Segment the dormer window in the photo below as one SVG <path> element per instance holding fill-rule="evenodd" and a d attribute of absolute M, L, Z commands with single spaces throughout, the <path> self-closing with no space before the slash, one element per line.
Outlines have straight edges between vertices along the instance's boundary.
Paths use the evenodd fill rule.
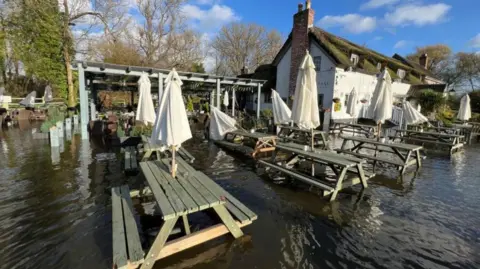
<path fill-rule="evenodd" d="M 350 60 L 355 67 L 358 63 L 359 61 L 359 56 L 355 54 L 352 53 L 351 56 Z"/>
<path fill-rule="evenodd" d="M 401 69 L 398 69 L 397 72 L 397 74 L 400 79 L 404 79 L 406 74 L 405 70 Z"/>
<path fill-rule="evenodd" d="M 382 64 L 381 63 L 377 63 L 376 69 L 378 70 L 376 71 L 381 71 L 382 67 Z"/>

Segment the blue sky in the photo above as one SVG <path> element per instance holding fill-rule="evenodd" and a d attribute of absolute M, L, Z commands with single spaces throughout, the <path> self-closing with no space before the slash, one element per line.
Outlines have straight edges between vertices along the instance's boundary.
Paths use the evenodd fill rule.
<path fill-rule="evenodd" d="M 480 0 L 420 0 L 312 0 L 312 7 L 315 11 L 315 24 L 333 33 L 359 44 L 365 44 L 371 48 L 387 55 L 392 55 L 396 52 L 404 55 L 413 51 L 416 46 L 420 46 L 438 43 L 443 43 L 451 46 L 454 51 L 480 51 Z M 262 25 L 270 29 L 277 29 L 286 37 L 292 29 L 293 14 L 296 12 L 299 1 L 287 0 L 192 0 L 184 9 L 191 24 L 199 30 L 212 36 L 221 26 L 233 21 L 252 22 Z"/>

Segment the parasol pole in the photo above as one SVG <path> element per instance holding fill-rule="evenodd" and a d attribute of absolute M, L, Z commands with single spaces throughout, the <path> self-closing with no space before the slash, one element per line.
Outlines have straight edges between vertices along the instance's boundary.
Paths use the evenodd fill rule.
<path fill-rule="evenodd" d="M 314 152 L 314 130 L 315 129 L 311 128 L 311 151 Z M 315 172 L 314 163 L 312 160 L 311 166 L 312 172 L 312 176 L 315 176 Z"/>
<path fill-rule="evenodd" d="M 172 161 L 171 174 L 174 179 L 176 176 L 176 148 L 173 144 L 172 146 Z"/>

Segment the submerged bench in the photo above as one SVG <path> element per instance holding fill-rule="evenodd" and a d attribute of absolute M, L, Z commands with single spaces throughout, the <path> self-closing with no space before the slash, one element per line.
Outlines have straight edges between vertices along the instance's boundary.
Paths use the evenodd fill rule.
<path fill-rule="evenodd" d="M 124 168 L 125 172 L 134 172 L 138 171 L 138 167 L 136 153 L 136 148 L 133 146 L 128 146 L 123 150 L 125 151 L 124 156 Z"/>
<path fill-rule="evenodd" d="M 136 223 L 133 212 L 134 212 L 129 190 L 128 186 L 124 185 L 124 186 L 112 188 L 112 216 L 113 262 L 114 268 L 125 269 L 135 268 L 144 262 L 144 256 Z"/>
<path fill-rule="evenodd" d="M 176 177 L 172 177 L 169 171 L 171 161 L 170 157 L 153 161 L 141 162 L 140 166 L 147 182 L 149 191 L 142 191 L 138 193 L 149 193 L 153 195 L 159 207 L 164 223 L 149 250 L 141 267 L 143 269 L 149 269 L 153 267 L 155 261 L 229 233 L 236 238 L 243 236 L 241 228 L 250 224 L 257 219 L 257 215 L 236 199 L 203 173 L 196 170 L 180 157 L 176 159 L 178 166 Z M 207 210 L 214 212 L 220 219 L 222 223 L 191 233 L 188 218 L 190 214 Z M 174 227 L 181 217 L 183 224 L 185 236 L 166 242 Z"/>

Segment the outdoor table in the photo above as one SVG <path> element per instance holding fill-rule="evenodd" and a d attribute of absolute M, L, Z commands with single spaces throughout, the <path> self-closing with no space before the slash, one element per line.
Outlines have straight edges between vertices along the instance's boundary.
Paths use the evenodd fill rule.
<path fill-rule="evenodd" d="M 225 135 L 224 141 L 218 141 L 221 142 L 226 142 L 224 146 L 235 145 L 234 141 L 238 138 L 244 142 L 245 138 L 253 140 L 255 143 L 251 152 L 252 157 L 255 157 L 257 153 L 264 152 L 269 152 L 274 150 L 277 142 L 277 136 L 275 135 L 268 134 L 256 132 L 252 133 L 244 131 L 238 130 L 237 131 L 229 132 Z M 223 143 L 218 143 L 221 144 Z"/>
<path fill-rule="evenodd" d="M 423 148 L 422 146 L 399 143 L 387 142 L 381 142 L 376 139 L 348 136 L 349 137 L 342 136 L 343 142 L 341 148 L 336 151 L 346 154 L 348 154 L 373 161 L 374 169 L 377 162 L 391 164 L 397 167 L 401 172 L 402 175 L 408 167 L 416 165 L 418 170 L 421 166 L 421 156 L 420 152 Z M 394 156 L 394 160 L 385 158 L 377 157 L 377 152 L 384 152 L 389 153 Z M 374 155 L 370 154 L 360 153 L 360 149 L 369 149 L 375 151 Z M 347 148 L 347 143 L 352 141 L 353 147 Z"/>
<path fill-rule="evenodd" d="M 367 179 L 374 175 L 366 175 L 363 168 L 364 160 L 348 156 L 344 156 L 339 154 L 322 150 L 308 151 L 303 150 L 300 145 L 292 143 L 278 143 L 270 161 L 259 160 L 259 163 L 270 169 L 286 174 L 293 178 L 323 190 L 323 196 L 331 195 L 330 201 L 334 201 L 339 191 L 354 185 L 361 183 L 363 188 L 368 188 Z M 320 178 L 308 175 L 298 170 L 290 168 L 302 160 L 305 160 L 328 166 L 332 170 L 334 174 L 333 178 Z M 278 158 L 285 154 L 278 154 L 279 152 L 288 154 L 288 158 L 284 161 Z M 278 163 L 284 163 L 281 165 Z"/>
<path fill-rule="evenodd" d="M 356 133 L 361 134 L 368 138 L 368 137 L 372 137 L 376 134 L 378 130 L 378 126 L 362 124 L 346 123 L 342 123 L 338 122 L 333 124 L 333 126 L 332 130 L 334 131 L 339 130 L 340 134 L 342 134 L 346 131 L 352 132 L 354 136 Z"/>
<path fill-rule="evenodd" d="M 463 148 L 463 143 L 464 135 L 451 134 L 435 132 L 426 132 L 410 130 L 405 130 L 399 129 L 396 130 L 397 134 L 393 139 L 399 139 L 405 142 L 405 140 L 431 144 L 448 147 L 451 154 L 456 150 Z M 398 136 L 398 133 L 402 134 L 402 136 Z"/>
<path fill-rule="evenodd" d="M 312 133 L 313 134 L 314 146 L 319 146 L 323 149 L 327 149 L 327 136 L 325 132 L 319 130 L 315 130 L 301 129 L 297 127 L 280 125 L 282 126 L 277 126 L 281 129 L 278 134 L 278 137 L 288 141 L 291 141 L 301 143 L 302 145 L 306 145 L 311 146 Z"/>
<path fill-rule="evenodd" d="M 153 153 L 155 152 L 158 160 L 161 156 L 161 152 L 166 151 L 164 150 L 170 151 L 170 148 L 156 144 L 150 142 L 150 138 L 144 135 L 141 135 L 142 139 L 143 149 L 144 154 L 142 158 L 142 161 L 148 161 Z M 177 151 L 178 155 L 191 163 L 193 163 L 195 159 L 184 147 L 181 147 L 177 149 Z"/>
<path fill-rule="evenodd" d="M 177 177 L 173 178 L 170 173 L 171 158 L 163 158 L 155 161 L 140 162 L 140 167 L 145 177 L 150 191 L 153 195 L 160 210 L 163 221 L 161 228 L 143 261 L 141 269 L 148 269 L 152 268 L 156 260 L 160 259 L 228 233 L 239 239 L 243 234 L 240 228 L 252 223 L 257 216 L 203 173 L 194 169 L 182 159 L 178 159 Z M 222 223 L 191 233 L 188 221 L 188 215 L 197 212 L 211 211 L 218 216 Z M 185 236 L 166 242 L 179 218 L 183 220 Z"/>

